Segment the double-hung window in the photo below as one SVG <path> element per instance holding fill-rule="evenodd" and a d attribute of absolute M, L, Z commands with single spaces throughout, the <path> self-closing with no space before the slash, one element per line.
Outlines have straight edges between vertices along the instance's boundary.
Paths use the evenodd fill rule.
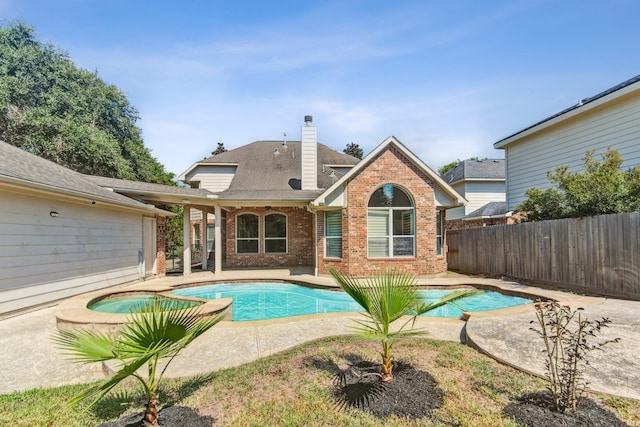
<path fill-rule="evenodd" d="M 257 254 L 259 251 L 259 218 L 256 214 L 246 213 L 245 214 L 241 214 L 236 217 L 236 253 L 241 254 Z"/>
<path fill-rule="evenodd" d="M 264 241 L 264 249 L 265 253 L 287 253 L 287 219 L 286 215 L 274 213 L 275 214 L 269 214 L 264 217 L 265 232 Z"/>
<path fill-rule="evenodd" d="M 332 258 L 342 258 L 342 214 L 341 210 L 335 210 L 331 211 L 327 211 L 325 214 L 325 256 Z"/>
<path fill-rule="evenodd" d="M 391 184 L 386 184 L 376 190 L 369 199 L 367 231 L 368 237 L 368 257 L 373 258 L 409 257 L 415 255 L 415 208 L 410 196 L 401 188 Z"/>

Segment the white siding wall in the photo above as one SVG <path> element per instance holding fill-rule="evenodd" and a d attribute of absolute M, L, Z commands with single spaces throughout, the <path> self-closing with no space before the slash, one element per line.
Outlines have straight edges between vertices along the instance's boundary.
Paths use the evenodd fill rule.
<path fill-rule="evenodd" d="M 506 200 L 505 187 L 505 182 L 490 182 L 492 181 L 478 182 L 472 181 L 466 183 L 466 194 L 465 198 L 470 202 L 465 206 L 465 215 L 470 213 L 490 202 L 498 202 Z"/>
<path fill-rule="evenodd" d="M 192 172 L 185 177 L 186 181 L 200 181 L 200 188 L 206 189 L 213 192 L 223 191 L 228 189 L 235 173 L 236 167 L 234 166 L 197 166 Z"/>
<path fill-rule="evenodd" d="M 523 140 L 509 144 L 506 149 L 507 203 L 509 210 L 513 210 L 515 206 L 525 200 L 524 192 L 533 187 L 544 189 L 551 185 L 547 178 L 547 171 L 554 171 L 559 166 L 568 165 L 574 170 L 581 169 L 586 151 L 596 149 L 595 159 L 601 160 L 600 155 L 610 146 L 618 150 L 624 159 L 623 169 L 640 166 L 640 96 L 633 99 L 606 105 L 599 109 L 559 124 Z"/>
<path fill-rule="evenodd" d="M 501 181 L 465 181 L 467 182 L 454 184 L 453 188 L 464 197 L 468 202 L 465 206 L 446 210 L 446 219 L 449 220 L 459 219 L 490 202 L 506 201 L 505 188 L 505 183 Z"/>
<path fill-rule="evenodd" d="M 143 242 L 143 215 L 107 209 L 97 204 L 73 204 L 69 202 L 14 193 L 0 189 L 0 313 L 7 312 L 51 301 L 96 289 L 137 280 L 142 273 L 140 256 Z M 59 212 L 59 218 L 50 217 L 50 211 Z"/>

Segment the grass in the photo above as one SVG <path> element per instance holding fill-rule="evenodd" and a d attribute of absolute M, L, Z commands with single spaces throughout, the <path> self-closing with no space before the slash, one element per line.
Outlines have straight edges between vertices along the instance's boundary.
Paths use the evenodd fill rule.
<path fill-rule="evenodd" d="M 358 411 L 338 409 L 331 395 L 333 381 L 332 366 L 343 366 L 358 356 L 377 361 L 378 344 L 350 336 L 322 339 L 239 367 L 214 372 L 206 376 L 184 379 L 168 380 L 161 393 L 160 404 L 179 404 L 196 408 L 200 413 L 214 417 L 216 426 L 388 426 L 392 427 L 457 425 L 464 426 L 515 426 L 514 422 L 501 414 L 502 408 L 525 392 L 543 389 L 546 385 L 542 380 L 502 365 L 468 347 L 459 344 L 419 338 L 408 339 L 397 344 L 395 355 L 434 375 L 445 395 L 444 406 L 435 413 L 440 421 L 393 418 L 382 420 Z M 86 412 L 81 408 L 67 409 L 66 404 L 72 396 L 83 389 L 83 385 L 34 390 L 0 396 L 0 425 L 23 426 L 91 426 L 119 417 L 125 413 L 141 410 L 143 399 L 134 383 L 129 383 L 118 389 L 116 393 Z M 590 395 L 602 406 L 630 425 L 640 425 L 640 402 L 616 397 Z"/>

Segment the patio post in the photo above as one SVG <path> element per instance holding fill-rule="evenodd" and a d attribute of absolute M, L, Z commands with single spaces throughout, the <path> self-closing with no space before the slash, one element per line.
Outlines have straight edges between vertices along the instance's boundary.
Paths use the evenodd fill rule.
<path fill-rule="evenodd" d="M 191 275 L 191 209 L 189 205 L 184 205 L 183 214 L 183 275 Z"/>
<path fill-rule="evenodd" d="M 216 275 L 222 273 L 222 234 L 221 230 L 222 224 L 222 217 L 221 208 L 219 205 L 215 205 L 214 208 L 215 231 L 214 244 L 214 271 Z"/>

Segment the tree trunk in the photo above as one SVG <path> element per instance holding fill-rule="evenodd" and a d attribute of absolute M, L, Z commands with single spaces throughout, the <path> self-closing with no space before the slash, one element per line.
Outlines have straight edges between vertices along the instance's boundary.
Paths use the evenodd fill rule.
<path fill-rule="evenodd" d="M 142 425 L 145 427 L 159 427 L 158 416 L 158 409 L 157 404 L 158 398 L 156 392 L 150 397 L 146 406 Z"/>

